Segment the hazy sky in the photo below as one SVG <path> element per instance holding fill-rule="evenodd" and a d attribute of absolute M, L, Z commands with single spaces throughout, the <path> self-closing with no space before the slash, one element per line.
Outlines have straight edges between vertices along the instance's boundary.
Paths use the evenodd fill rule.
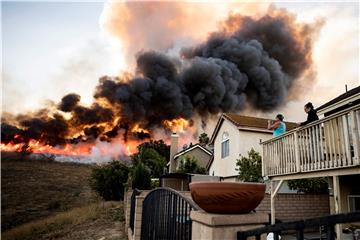
<path fill-rule="evenodd" d="M 94 89 L 101 75 L 116 75 L 122 64 L 119 59 L 120 52 L 114 49 L 114 45 L 100 27 L 100 17 L 105 4 L 101 2 L 81 2 L 77 3 L 65 2 L 52 3 L 42 2 L 1 2 L 2 36 L 2 110 L 14 113 L 18 113 L 43 107 L 49 101 L 58 102 L 64 94 L 75 92 L 81 94 L 83 103 L 90 103 Z M 288 120 L 299 121 L 305 117 L 301 107 L 308 101 L 313 101 L 315 107 L 343 92 L 346 83 L 351 89 L 359 84 L 359 2 L 338 3 L 330 2 L 315 3 L 306 1 L 296 3 L 282 2 L 276 3 L 276 7 L 283 7 L 297 15 L 298 21 L 312 22 L 318 18 L 322 18 L 326 21 L 319 35 L 314 47 L 313 59 L 317 73 L 316 82 L 309 86 L 307 92 L 301 100 L 288 102 L 287 105 L 276 111 L 284 113 Z"/>

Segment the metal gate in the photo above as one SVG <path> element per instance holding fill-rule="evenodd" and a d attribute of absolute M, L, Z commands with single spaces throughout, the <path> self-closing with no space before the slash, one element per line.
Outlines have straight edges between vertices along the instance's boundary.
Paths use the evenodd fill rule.
<path fill-rule="evenodd" d="M 194 202 L 172 189 L 168 188 L 157 188 L 149 193 L 144 200 L 143 204 L 141 234 L 141 240 L 179 240 L 177 239 L 186 240 L 190 240 L 192 232 L 192 222 L 190 218 L 190 210 L 198 210 L 199 208 Z"/>

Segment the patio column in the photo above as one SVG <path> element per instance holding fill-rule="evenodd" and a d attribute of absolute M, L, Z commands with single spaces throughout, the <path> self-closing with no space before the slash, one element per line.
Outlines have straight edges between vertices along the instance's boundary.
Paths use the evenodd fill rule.
<path fill-rule="evenodd" d="M 280 181 L 276 187 L 275 186 L 275 181 L 272 181 L 270 182 L 271 192 L 271 224 L 275 224 L 275 198 L 279 190 L 283 183 L 283 180 L 280 180 Z"/>

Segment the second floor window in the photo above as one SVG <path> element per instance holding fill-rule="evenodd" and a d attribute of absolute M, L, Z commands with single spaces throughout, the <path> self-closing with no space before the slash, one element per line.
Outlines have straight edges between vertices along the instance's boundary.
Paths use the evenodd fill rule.
<path fill-rule="evenodd" d="M 229 136 L 227 132 L 224 132 L 222 137 L 221 150 L 221 158 L 225 158 L 225 157 L 229 156 Z"/>

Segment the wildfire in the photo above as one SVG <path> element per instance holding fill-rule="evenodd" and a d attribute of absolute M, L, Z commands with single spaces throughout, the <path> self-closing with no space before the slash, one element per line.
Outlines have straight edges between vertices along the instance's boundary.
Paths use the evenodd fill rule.
<path fill-rule="evenodd" d="M 149 134 L 151 133 L 146 129 L 140 127 L 139 124 L 136 124 L 131 130 L 131 132 L 135 132 L 140 133 L 141 132 Z"/>
<path fill-rule="evenodd" d="M 184 132 L 185 130 L 189 125 L 189 121 L 188 121 L 183 118 L 177 118 L 179 119 L 174 119 L 170 121 L 171 120 L 164 120 L 163 123 L 164 126 L 169 129 L 173 132 Z"/>
<path fill-rule="evenodd" d="M 47 154 L 65 155 L 72 156 L 79 156 L 77 155 L 85 156 L 90 154 L 91 146 L 90 144 L 79 144 L 75 145 L 71 144 L 66 144 L 63 146 L 55 146 L 45 145 L 38 141 L 34 140 L 31 140 L 27 143 L 16 143 L 18 144 L 11 142 L 6 144 L 2 143 L 1 142 L 0 147 L 1 151 L 12 152 L 28 152 L 42 154 L 46 153 Z"/>

